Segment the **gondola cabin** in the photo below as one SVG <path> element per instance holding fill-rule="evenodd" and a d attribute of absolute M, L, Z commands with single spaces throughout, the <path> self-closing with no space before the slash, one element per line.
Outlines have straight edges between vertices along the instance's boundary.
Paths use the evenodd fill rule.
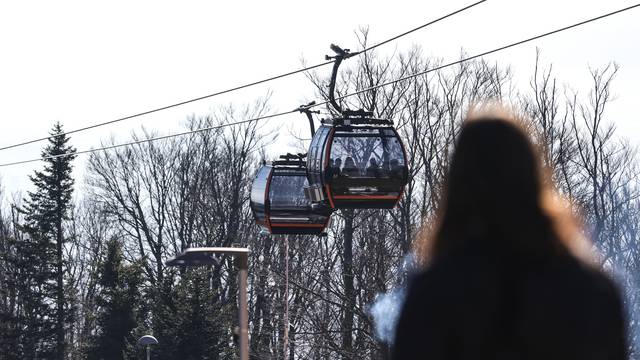
<path fill-rule="evenodd" d="M 336 209 L 343 208 L 370 208 L 387 209 L 395 207 L 401 197 L 408 178 L 408 172 L 404 147 L 397 132 L 389 120 L 371 118 L 371 113 L 361 111 L 355 112 L 347 111 L 343 117 L 324 121 L 312 139 L 307 159 L 307 169 L 309 176 L 310 186 L 306 189 L 308 197 L 315 203 L 328 203 L 329 207 Z"/>
<path fill-rule="evenodd" d="M 260 168 L 252 185 L 251 194 L 251 208 L 257 224 L 270 234 L 296 234 L 319 235 L 323 234 L 330 218 L 331 209 L 312 207 L 312 203 L 305 195 L 304 190 L 308 185 L 308 181 L 305 162 L 302 156 L 289 154 L 269 165 L 265 164 Z"/>

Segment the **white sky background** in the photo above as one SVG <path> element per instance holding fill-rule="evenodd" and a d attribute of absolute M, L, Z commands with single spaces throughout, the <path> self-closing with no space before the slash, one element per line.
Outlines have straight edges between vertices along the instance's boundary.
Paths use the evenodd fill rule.
<path fill-rule="evenodd" d="M 471 3 L 475 0 L 385 1 L 312 1 L 115 1 L 103 2 L 71 1 L 0 1 L 0 146 L 45 136 L 55 121 L 60 121 L 69 130 L 155 108 L 300 68 L 302 56 L 311 64 L 322 62 L 331 42 L 353 50 L 359 49 L 354 31 L 361 26 L 370 26 L 370 42 L 376 43 Z M 612 89 L 617 97 L 607 110 L 607 119 L 615 122 L 620 134 L 628 137 L 634 145 L 640 144 L 640 125 L 635 104 L 640 98 L 640 53 L 638 38 L 640 31 L 640 7 L 625 13 L 493 55 L 488 59 L 513 68 L 519 88 L 525 88 L 533 70 L 536 46 L 541 49 L 544 64 L 552 63 L 557 77 L 585 95 L 590 84 L 588 66 L 601 67 L 615 60 L 621 67 Z M 633 5 L 635 1 L 557 0 L 490 0 L 485 3 L 385 46 L 378 51 L 383 54 L 406 51 L 413 45 L 420 45 L 426 54 L 443 58 L 445 62 L 457 60 L 461 47 L 470 55 L 488 50 L 607 12 Z M 164 133 L 180 132 L 188 114 L 203 115 L 219 105 L 248 103 L 271 90 L 273 111 L 287 111 L 314 99 L 313 85 L 301 74 L 285 79 L 166 111 L 71 135 L 73 145 L 80 151 L 97 145 L 113 136 L 120 142 L 128 141 L 131 131 L 144 127 Z M 27 176 L 43 165 L 36 163 L 0 168 L 0 178 L 7 193 L 28 190 L 30 186 Z M 284 125 L 281 138 L 268 152 L 273 155 L 288 151 L 287 145 L 293 141 L 285 129 L 297 124 L 306 132 L 306 119 L 301 115 L 291 115 L 269 121 Z M 0 152 L 0 164 L 39 156 L 44 142 Z M 80 155 L 75 162 L 77 182 L 81 187 L 86 155 Z M 320 68 L 328 75 L 332 67 Z"/>

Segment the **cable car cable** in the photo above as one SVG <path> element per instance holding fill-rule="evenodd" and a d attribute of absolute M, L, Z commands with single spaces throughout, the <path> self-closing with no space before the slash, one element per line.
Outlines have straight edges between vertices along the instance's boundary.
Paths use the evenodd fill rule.
<path fill-rule="evenodd" d="M 475 3 L 471 4 L 456 11 L 443 16 L 430 22 L 410 30 L 406 32 L 384 41 L 377 44 L 373 45 L 358 52 L 358 55 L 365 53 L 385 44 L 389 43 L 416 31 L 424 28 L 452 16 L 469 9 L 486 1 L 487 0 L 483 0 Z"/>
<path fill-rule="evenodd" d="M 339 100 L 366 92 L 375 89 L 393 84 L 433 72 L 469 61 L 504 50 L 529 42 L 548 36 L 583 25 L 614 15 L 639 7 L 640 7 L 640 3 L 592 18 L 567 26 L 557 29 L 506 45 L 468 57 L 442 65 L 420 72 L 387 82 L 356 91 L 352 93 L 340 96 L 335 98 L 334 101 Z M 311 108 L 330 103 L 330 101 L 325 101 L 308 106 Z"/>
<path fill-rule="evenodd" d="M 123 147 L 152 142 L 157 140 L 161 140 L 196 133 L 219 129 L 225 127 L 239 125 L 276 117 L 294 113 L 298 111 L 296 108 L 295 110 L 262 116 L 250 119 L 243 120 L 236 122 L 224 124 L 203 128 L 183 132 L 174 134 L 165 135 L 157 137 L 144 139 L 126 143 L 117 144 L 70 153 L 46 156 L 44 157 L 8 163 L 0 164 L 0 167 L 22 164 L 39 161 L 77 155 L 102 151 Z"/>
<path fill-rule="evenodd" d="M 97 123 L 58 134 L 39 138 L 18 143 L 11 145 L 0 147 L 0 151 L 18 147 L 46 140 L 53 137 L 67 135 L 100 127 L 154 113 L 166 110 L 184 105 L 206 99 L 236 91 L 304 72 L 330 64 L 335 60 L 329 60 L 324 62 L 260 80 L 202 96 L 182 101 L 168 105 L 144 111 L 130 115 L 99 123 Z M 399 38 L 448 18 L 482 3 L 488 0 L 481 0 L 438 18 L 420 26 L 359 51 L 357 54 L 365 53 L 382 45 L 386 44 Z"/>
<path fill-rule="evenodd" d="M 564 27 L 535 36 L 488 51 L 465 58 L 443 65 L 417 73 L 384 83 L 380 84 L 335 98 L 338 100 L 363 93 L 364 92 L 406 80 L 455 65 L 463 63 L 474 59 L 519 45 L 567 30 L 598 20 L 636 8 L 640 7 L 640 3 L 628 7 L 608 13 Z M 267 119 L 298 112 L 299 108 L 290 111 L 272 114 L 245 120 L 237 122 L 199 129 L 147 139 L 122 144 L 118 144 L 99 148 L 86 150 L 69 154 L 63 154 L 47 156 L 34 159 L 1 164 L 0 167 L 15 165 L 44 160 L 67 156 L 94 152 L 159 140 L 200 132 Z M 308 108 L 318 107 L 329 103 L 329 101 L 323 101 L 310 106 L 309 104 Z"/>

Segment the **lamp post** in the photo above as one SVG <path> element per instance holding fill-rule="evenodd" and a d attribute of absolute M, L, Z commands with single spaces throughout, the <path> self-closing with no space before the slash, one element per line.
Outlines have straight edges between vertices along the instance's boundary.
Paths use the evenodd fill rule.
<path fill-rule="evenodd" d="M 198 266 L 217 265 L 220 261 L 214 256 L 217 254 L 224 254 L 233 256 L 234 265 L 238 270 L 239 292 L 239 324 L 240 332 L 239 336 L 240 360 L 248 360 L 248 311 L 247 288 L 248 266 L 248 256 L 249 250 L 245 248 L 217 247 L 200 247 L 186 249 L 183 253 L 167 261 L 165 265 L 172 266 Z"/>
<path fill-rule="evenodd" d="M 146 350 L 147 360 L 150 360 L 150 346 L 153 345 L 157 345 L 158 343 L 157 339 L 154 337 L 150 335 L 144 335 L 138 340 L 138 344 L 146 347 Z"/>

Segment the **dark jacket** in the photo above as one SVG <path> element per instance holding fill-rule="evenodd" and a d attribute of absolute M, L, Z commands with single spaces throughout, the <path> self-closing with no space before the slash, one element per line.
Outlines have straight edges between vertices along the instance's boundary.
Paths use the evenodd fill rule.
<path fill-rule="evenodd" d="M 621 299 L 618 289 L 605 275 L 569 256 L 557 256 L 552 259 L 512 258 L 504 261 L 509 257 L 468 252 L 446 256 L 436 261 L 424 272 L 413 279 L 397 326 L 393 359 L 427 359 L 431 360 L 450 359 L 508 359 L 617 360 L 627 359 L 626 331 Z"/>

